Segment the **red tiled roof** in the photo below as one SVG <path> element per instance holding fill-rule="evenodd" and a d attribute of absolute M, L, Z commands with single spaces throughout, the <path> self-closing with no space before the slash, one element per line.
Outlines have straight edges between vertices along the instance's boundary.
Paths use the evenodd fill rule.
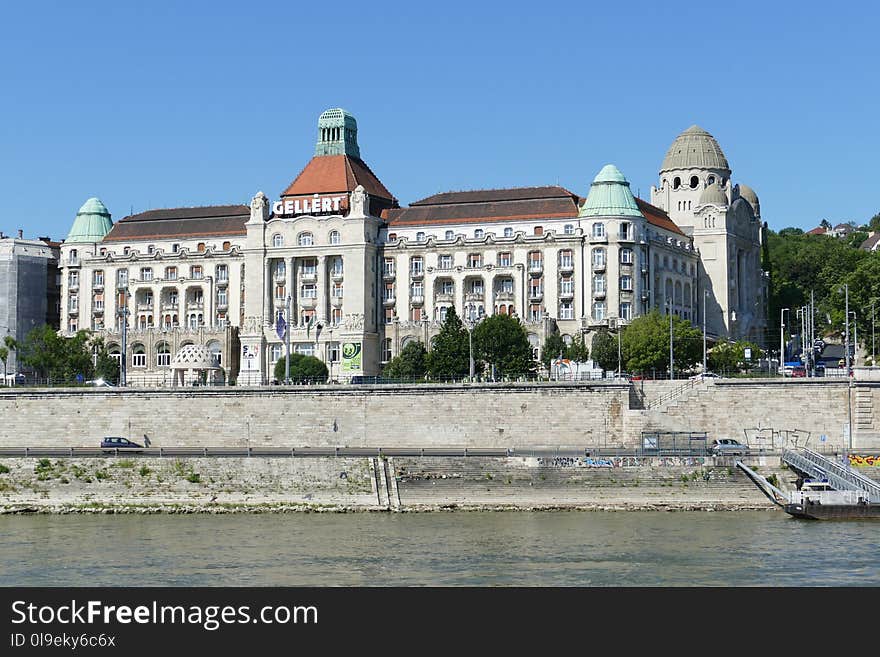
<path fill-rule="evenodd" d="M 822 235 L 826 233 L 826 229 L 822 227 L 818 227 L 806 232 L 808 233 L 805 234 L 814 235 Z"/>
<path fill-rule="evenodd" d="M 640 210 L 650 224 L 681 235 L 685 235 L 681 229 L 673 222 L 665 211 L 648 203 L 640 198 L 635 197 L 636 202 Z"/>
<path fill-rule="evenodd" d="M 434 195 L 412 203 L 409 207 L 385 210 L 382 215 L 390 225 L 398 227 L 412 225 L 504 222 L 554 218 L 573 218 L 577 216 L 580 198 L 561 187 L 526 187 L 521 188 L 448 192 Z"/>
<path fill-rule="evenodd" d="M 358 158 L 347 155 L 314 156 L 296 178 L 280 196 L 284 197 L 317 194 L 352 192 L 360 183 L 369 195 L 397 202 L 394 197 L 365 163 Z"/>
<path fill-rule="evenodd" d="M 245 223 L 249 220 L 250 214 L 249 206 L 241 205 L 230 206 L 211 206 L 153 210 L 125 217 L 114 224 L 102 241 L 120 241 L 138 239 L 158 239 L 174 237 L 182 237 L 236 235 L 246 235 Z"/>

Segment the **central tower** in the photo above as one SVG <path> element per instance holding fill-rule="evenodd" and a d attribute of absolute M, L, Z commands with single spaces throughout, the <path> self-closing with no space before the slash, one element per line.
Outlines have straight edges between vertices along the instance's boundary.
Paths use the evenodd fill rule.
<path fill-rule="evenodd" d="M 360 158 L 360 153 L 357 141 L 357 123 L 355 117 L 342 108 L 333 108 L 325 111 L 319 116 L 318 125 L 318 138 L 315 151 L 315 156 L 336 155 L 347 155 Z"/>

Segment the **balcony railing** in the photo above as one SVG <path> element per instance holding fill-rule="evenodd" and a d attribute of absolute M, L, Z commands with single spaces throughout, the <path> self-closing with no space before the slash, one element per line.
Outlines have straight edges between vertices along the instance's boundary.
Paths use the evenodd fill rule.
<path fill-rule="evenodd" d="M 481 291 L 472 291 L 465 294 L 465 302 L 482 302 L 484 298 L 484 293 Z"/>
<path fill-rule="evenodd" d="M 562 288 L 559 293 L 559 297 L 564 299 L 569 297 L 569 299 L 574 297 L 574 288 Z"/>
<path fill-rule="evenodd" d="M 344 270 L 340 269 L 334 269 L 330 271 L 330 275 L 333 280 L 341 280 L 344 276 Z"/>
<path fill-rule="evenodd" d="M 314 282 L 317 278 L 317 274 L 316 270 L 301 270 L 299 273 L 299 277 L 301 281 L 306 282 Z"/>
<path fill-rule="evenodd" d="M 422 305 L 424 302 L 424 297 L 421 293 L 417 295 L 413 295 L 411 298 L 411 304 L 416 305 Z"/>
<path fill-rule="evenodd" d="M 439 302 L 449 303 L 454 301 L 454 293 L 445 293 L 441 292 L 436 294 L 436 301 Z"/>
<path fill-rule="evenodd" d="M 390 295 L 383 295 L 382 299 L 383 305 L 388 306 L 394 305 L 394 304 L 396 300 L 395 296 L 392 294 Z"/>
<path fill-rule="evenodd" d="M 413 278 L 422 278 L 424 275 L 424 270 L 421 268 L 411 268 L 410 271 L 410 277 Z"/>
<path fill-rule="evenodd" d="M 204 309 L 204 302 L 194 302 L 192 301 L 187 303 L 186 308 L 190 311 L 198 311 Z"/>
<path fill-rule="evenodd" d="M 499 291 L 495 293 L 495 300 L 499 302 L 510 302 L 514 301 L 514 293 L 511 291 Z"/>
<path fill-rule="evenodd" d="M 573 261 L 569 260 L 562 260 L 559 265 L 559 272 L 569 272 L 573 271 L 574 267 Z"/>
<path fill-rule="evenodd" d="M 532 300 L 538 300 L 543 298 L 543 289 L 539 288 L 530 288 L 529 293 L 529 298 Z"/>
<path fill-rule="evenodd" d="M 533 261 L 529 263 L 528 269 L 530 274 L 541 274 L 543 271 L 543 262 L 537 262 Z"/>
<path fill-rule="evenodd" d="M 385 267 L 383 270 L 383 279 L 388 280 L 393 280 L 396 276 L 394 267 Z"/>
<path fill-rule="evenodd" d="M 176 302 L 163 302 L 161 305 L 161 311 L 177 311 L 180 305 Z"/>
<path fill-rule="evenodd" d="M 600 236 L 596 235 L 591 235 L 589 239 L 590 243 L 593 244 L 608 243 L 608 238 L 606 233 Z"/>

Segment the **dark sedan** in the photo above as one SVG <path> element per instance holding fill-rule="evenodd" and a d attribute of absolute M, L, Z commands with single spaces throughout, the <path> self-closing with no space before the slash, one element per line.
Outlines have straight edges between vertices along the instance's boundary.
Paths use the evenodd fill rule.
<path fill-rule="evenodd" d="M 120 449 L 133 450 L 131 449 L 141 450 L 143 449 L 143 445 L 138 444 L 123 437 L 105 437 L 101 442 L 101 448 L 105 450 Z"/>

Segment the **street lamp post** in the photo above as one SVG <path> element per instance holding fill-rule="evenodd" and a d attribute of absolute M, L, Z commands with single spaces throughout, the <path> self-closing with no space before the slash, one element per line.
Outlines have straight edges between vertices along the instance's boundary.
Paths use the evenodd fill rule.
<path fill-rule="evenodd" d="M 291 327 L 291 316 L 292 298 L 289 293 L 286 298 L 286 312 L 285 343 L 286 348 L 285 369 L 285 385 L 290 385 L 290 359 L 291 355 L 290 351 L 291 347 L 290 343 Z"/>
<path fill-rule="evenodd" d="M 706 300 L 709 294 L 708 290 L 704 290 L 703 305 L 703 373 L 705 374 L 707 370 L 707 329 L 706 306 Z"/>
<path fill-rule="evenodd" d="M 119 385 L 124 388 L 127 384 L 127 318 L 130 313 L 128 309 L 128 296 L 126 287 L 121 287 L 120 292 L 122 303 L 121 308 L 116 312 L 121 322 L 122 333 L 121 340 L 121 353 L 120 366 Z"/>
<path fill-rule="evenodd" d="M 673 344 L 673 326 L 672 299 L 667 299 L 667 305 L 669 314 L 670 324 L 669 360 L 670 380 L 674 380 L 674 367 Z"/>
<path fill-rule="evenodd" d="M 467 315 L 465 324 L 468 331 L 469 339 L 469 377 L 470 381 L 473 381 L 475 374 L 475 365 L 473 353 L 473 340 L 472 336 L 473 330 L 480 317 L 476 317 L 476 307 L 473 303 L 466 306 L 467 311 Z M 482 307 L 481 311 L 480 315 L 482 315 Z"/>
<path fill-rule="evenodd" d="M 784 330 L 785 326 L 784 319 L 784 312 L 791 310 L 788 308 L 782 308 L 780 313 L 781 317 L 780 322 L 780 351 L 779 360 L 780 372 L 784 378 L 785 372 L 785 368 L 784 357 L 785 353 Z"/>

